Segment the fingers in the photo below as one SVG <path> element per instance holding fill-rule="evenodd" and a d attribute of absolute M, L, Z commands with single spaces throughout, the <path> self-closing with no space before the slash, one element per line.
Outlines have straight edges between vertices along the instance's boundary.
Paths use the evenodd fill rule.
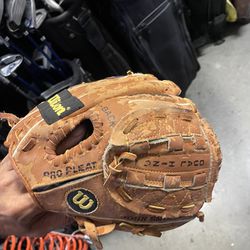
<path fill-rule="evenodd" d="M 29 232 L 27 232 L 29 236 L 37 237 L 42 236 L 53 230 L 62 229 L 66 227 L 64 226 L 70 225 L 73 221 L 72 219 L 64 215 L 60 214 L 52 213 L 47 213 L 49 212 L 46 213 L 41 215 L 39 218 L 37 217 L 33 219 L 34 223 L 32 223 L 32 225 L 29 230 Z"/>
<path fill-rule="evenodd" d="M 2 235 L 6 235 L 13 234 L 17 236 L 24 236 L 38 237 L 46 235 L 48 232 L 59 229 L 62 229 L 71 224 L 73 221 L 72 219 L 64 215 L 50 212 L 43 212 L 40 208 L 35 206 L 35 205 L 30 203 L 30 201 L 25 204 L 24 205 L 25 201 L 21 201 L 23 202 L 18 202 L 18 208 L 14 211 L 8 210 L 12 213 L 7 217 L 6 214 L 2 217 L 0 213 L 0 225 L 4 224 L 6 226 L 1 229 L 0 227 L 0 231 Z"/>
<path fill-rule="evenodd" d="M 28 193 L 21 179 L 16 172 L 13 167 L 13 163 L 10 158 L 8 154 L 2 161 L 0 164 L 0 168 L 1 172 L 0 177 L 0 191 L 1 189 L 2 193 L 0 193 L 0 198 L 4 196 L 4 195 L 7 196 L 7 193 L 10 193 L 11 197 L 10 195 L 11 198 L 13 194 L 21 195 L 20 194 Z"/>
<path fill-rule="evenodd" d="M 0 200 L 3 201 L 0 205 L 0 235 L 4 236 L 12 234 L 19 236 L 20 235 L 25 235 L 29 230 L 31 222 L 32 224 L 32 219 L 38 216 L 42 212 L 34 203 L 32 199 L 28 193 L 24 194 L 17 195 L 9 192 L 4 192 L 4 195 L 0 194 Z"/>
<path fill-rule="evenodd" d="M 0 163 L 0 166 L 1 172 L 4 171 L 8 171 L 13 169 L 11 160 L 8 154 Z"/>

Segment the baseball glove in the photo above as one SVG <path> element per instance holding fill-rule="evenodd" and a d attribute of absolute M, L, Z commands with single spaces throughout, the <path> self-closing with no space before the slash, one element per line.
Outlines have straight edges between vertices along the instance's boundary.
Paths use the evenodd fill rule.
<path fill-rule="evenodd" d="M 113 77 L 87 84 L 82 84 L 63 91 L 39 105 L 25 117 L 19 120 L 15 117 L 2 113 L 0 118 L 6 118 L 13 127 L 5 143 L 9 150 L 9 154 L 17 171 L 34 200 L 42 209 L 72 216 L 78 223 L 81 230 L 90 236 L 97 246 L 102 248 L 98 236 L 110 232 L 115 229 L 129 231 L 135 234 L 160 236 L 162 231 L 173 229 L 197 217 L 202 221 L 204 216 L 200 210 L 204 202 L 211 201 L 212 191 L 217 178 L 221 162 L 221 152 L 216 136 L 206 121 L 202 119 L 193 102 L 188 99 L 177 97 L 181 90 L 171 81 L 161 81 L 151 75 L 143 74 L 130 74 L 123 77 Z M 58 147 L 80 125 L 85 126 L 86 133 L 82 136 L 81 141 L 61 153 Z"/>

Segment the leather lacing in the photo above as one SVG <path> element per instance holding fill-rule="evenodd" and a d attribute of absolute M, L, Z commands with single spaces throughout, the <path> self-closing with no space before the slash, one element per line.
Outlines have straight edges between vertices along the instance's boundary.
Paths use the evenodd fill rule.
<path fill-rule="evenodd" d="M 108 182 L 112 174 L 122 173 L 121 172 L 123 171 L 118 167 L 122 165 L 124 161 L 135 161 L 137 159 L 137 155 L 130 152 L 124 152 L 118 157 L 119 156 L 114 156 L 114 160 L 108 166 L 109 172 L 107 178 L 105 180 L 104 185 Z"/>
<path fill-rule="evenodd" d="M 119 224 L 119 226 L 120 228 L 130 232 L 139 236 L 143 236 L 146 235 L 150 236 L 161 237 L 162 233 L 158 230 L 155 228 L 151 228 L 144 226 L 138 226 L 123 222 Z"/>
<path fill-rule="evenodd" d="M 98 226 L 93 222 L 85 218 L 79 217 L 74 218 L 77 222 L 79 227 L 79 231 L 80 231 L 84 234 L 88 235 L 93 243 L 97 248 L 97 249 L 101 249 L 103 248 L 102 244 L 99 239 L 99 236 L 105 235 L 111 233 L 114 229 L 118 229 L 131 232 L 132 233 L 136 235 L 141 236 L 147 235 L 150 236 L 161 237 L 162 234 L 161 231 L 165 231 L 168 227 L 169 230 L 169 225 L 164 225 L 164 224 L 160 226 L 159 225 L 155 226 L 149 225 L 136 225 L 125 222 L 116 223 L 99 226 Z M 202 223 L 204 220 L 204 213 L 200 211 L 195 215 Z"/>
<path fill-rule="evenodd" d="M 47 145 L 44 148 L 46 154 L 45 159 L 52 161 L 55 166 L 60 166 L 62 163 L 65 164 L 71 159 L 75 158 L 78 155 L 83 155 L 90 151 L 98 145 L 103 135 L 103 124 L 100 119 L 97 113 L 89 114 L 84 114 L 79 116 L 76 123 L 73 119 L 74 126 L 69 126 L 69 121 L 65 121 L 64 126 L 57 128 L 56 126 L 52 130 L 47 141 Z M 87 119 L 88 119 L 92 122 L 93 128 L 93 133 L 90 137 L 83 141 L 82 141 L 76 146 L 68 150 L 64 154 L 56 155 L 55 150 L 56 152 L 56 147 L 60 141 L 64 139 L 70 132 L 74 130 L 76 126 L 80 124 L 80 122 Z"/>
<path fill-rule="evenodd" d="M 99 240 L 99 236 L 105 235 L 110 233 L 115 229 L 116 225 L 115 223 L 111 224 L 104 225 L 100 226 L 96 226 L 92 221 L 88 220 L 85 218 L 80 217 L 76 217 L 75 220 L 77 221 L 79 228 L 80 231 L 84 234 L 88 235 L 93 243 L 96 247 L 98 249 L 102 249 L 103 247 L 101 241 Z"/>
<path fill-rule="evenodd" d="M 0 120 L 6 120 L 8 123 L 10 127 L 12 127 L 18 123 L 20 119 L 21 118 L 19 118 L 13 114 L 9 113 L 0 113 Z"/>

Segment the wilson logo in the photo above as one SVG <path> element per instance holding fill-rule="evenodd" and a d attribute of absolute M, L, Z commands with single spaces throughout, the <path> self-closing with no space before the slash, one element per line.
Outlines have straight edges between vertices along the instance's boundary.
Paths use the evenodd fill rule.
<path fill-rule="evenodd" d="M 93 193 L 92 193 L 88 190 L 83 189 L 80 189 L 72 191 L 67 195 L 67 203 L 71 209 L 72 209 L 77 212 L 82 213 L 90 213 L 94 212 L 97 208 L 98 207 L 98 203 L 97 199 Z"/>
<path fill-rule="evenodd" d="M 54 96 L 48 100 L 48 103 L 49 105 L 55 113 L 59 116 L 65 112 L 66 110 L 66 109 L 61 103 L 61 98 L 58 94 Z"/>
<path fill-rule="evenodd" d="M 90 196 L 84 195 L 81 191 L 77 191 L 79 192 L 73 197 L 73 202 L 74 204 L 79 206 L 79 208 L 81 208 L 83 210 L 89 209 L 93 206 L 94 202 L 93 200 L 88 197 Z"/>
<path fill-rule="evenodd" d="M 50 125 L 63 118 L 84 107 L 84 105 L 78 98 L 74 96 L 67 90 L 64 90 L 47 100 L 38 105 L 38 108 L 40 112 L 42 117 L 45 121 L 46 123 Z"/>

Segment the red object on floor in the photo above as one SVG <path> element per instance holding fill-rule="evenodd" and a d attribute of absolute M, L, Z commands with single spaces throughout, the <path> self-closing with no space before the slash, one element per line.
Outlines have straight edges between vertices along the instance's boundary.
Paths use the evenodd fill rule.
<path fill-rule="evenodd" d="M 48 249 L 49 250 L 66 250 L 64 249 L 71 250 L 87 250 L 89 249 L 88 244 L 84 238 L 84 235 L 80 234 L 69 235 L 67 234 L 60 233 L 54 232 L 50 232 L 52 233 L 48 233 L 45 237 L 21 237 L 19 238 L 13 235 L 7 237 L 3 245 L 3 250 L 33 250 L 35 246 L 40 250 Z"/>

